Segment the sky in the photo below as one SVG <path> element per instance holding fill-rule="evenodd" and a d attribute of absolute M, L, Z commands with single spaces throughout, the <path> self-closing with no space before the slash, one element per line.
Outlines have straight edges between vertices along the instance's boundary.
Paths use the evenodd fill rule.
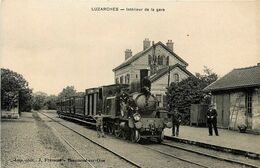
<path fill-rule="evenodd" d="M 134 54 L 143 49 L 143 39 L 148 38 L 152 41 L 166 43 L 170 38 L 174 43 L 174 52 L 190 65 L 186 68 L 193 74 L 197 72 L 202 73 L 204 65 L 208 67 L 221 76 L 236 68 L 253 66 L 260 62 L 260 1 L 244 1 L 240 0 L 226 1 L 203 0 L 153 1 L 127 1 L 111 0 L 107 1 L 67 0 L 1 0 L 0 37 L 0 64 L 2 68 L 7 68 L 22 74 L 34 92 L 42 91 L 48 94 L 58 94 L 64 87 L 73 85 L 77 91 L 83 91 L 87 88 L 110 84 L 114 84 L 114 74 L 112 70 L 124 61 L 124 49 L 131 49 Z M 150 11 L 92 11 L 96 7 L 141 8 L 148 8 Z M 159 13 L 150 9 L 165 9 Z"/>

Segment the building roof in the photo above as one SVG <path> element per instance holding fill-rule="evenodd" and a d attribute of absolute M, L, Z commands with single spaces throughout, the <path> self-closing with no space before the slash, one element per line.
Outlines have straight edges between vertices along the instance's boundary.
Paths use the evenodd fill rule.
<path fill-rule="evenodd" d="M 133 56 L 132 56 L 126 60 L 121 64 L 112 70 L 114 71 L 118 70 L 126 66 L 131 64 L 133 62 L 139 58 L 144 54 L 151 50 L 153 47 L 153 45 L 151 46 L 145 50 L 138 53 Z M 161 45 L 163 47 L 174 56 L 180 61 L 187 66 L 188 66 L 188 63 L 186 62 L 180 57 L 176 54 L 170 49 L 160 41 L 155 44 L 154 45 L 154 46 Z"/>
<path fill-rule="evenodd" d="M 204 89 L 204 91 L 210 91 L 227 90 L 251 87 L 260 86 L 260 65 L 256 66 L 243 68 L 235 69 L 234 69 L 230 72 L 221 78 L 211 84 Z"/>
<path fill-rule="evenodd" d="M 177 64 L 167 67 L 160 69 L 154 74 L 151 76 L 150 77 L 151 82 L 154 82 L 155 81 L 170 71 L 176 68 L 177 67 L 184 71 L 186 73 L 190 76 L 193 76 L 193 74 L 186 69 L 186 68 L 181 65 L 177 63 Z"/>

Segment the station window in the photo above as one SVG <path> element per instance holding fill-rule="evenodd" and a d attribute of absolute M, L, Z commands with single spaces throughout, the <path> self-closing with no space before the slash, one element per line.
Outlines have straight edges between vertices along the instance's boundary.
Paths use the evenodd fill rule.
<path fill-rule="evenodd" d="M 169 56 L 167 56 L 166 61 L 166 65 L 169 65 Z"/>
<path fill-rule="evenodd" d="M 121 76 L 120 79 L 120 84 L 123 84 L 124 76 Z"/>
<path fill-rule="evenodd" d="M 148 57 L 148 64 L 151 65 L 152 63 L 152 56 L 150 54 Z"/>
<path fill-rule="evenodd" d="M 128 73 L 125 77 L 125 84 L 129 84 L 130 82 L 130 75 Z"/>
<path fill-rule="evenodd" d="M 252 92 L 248 91 L 250 92 L 247 92 L 246 97 L 246 111 L 249 117 L 250 116 L 251 118 L 252 114 Z"/>
<path fill-rule="evenodd" d="M 156 98 L 158 102 L 158 107 L 159 105 L 160 104 L 162 100 L 160 99 L 162 99 L 162 95 L 158 94 L 156 94 Z"/>
<path fill-rule="evenodd" d="M 115 80 L 116 85 L 117 84 L 119 83 L 119 79 L 117 77 Z"/>
<path fill-rule="evenodd" d="M 158 65 L 163 65 L 163 57 L 162 56 L 158 56 Z"/>
<path fill-rule="evenodd" d="M 179 75 L 178 74 L 174 74 L 174 82 L 179 82 Z"/>

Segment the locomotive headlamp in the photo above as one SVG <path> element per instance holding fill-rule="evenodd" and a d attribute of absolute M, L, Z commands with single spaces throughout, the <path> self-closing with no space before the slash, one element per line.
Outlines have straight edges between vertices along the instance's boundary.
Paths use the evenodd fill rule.
<path fill-rule="evenodd" d="M 135 113 L 134 115 L 133 113 L 133 117 L 135 121 L 139 121 L 141 119 L 141 115 L 139 113 Z"/>

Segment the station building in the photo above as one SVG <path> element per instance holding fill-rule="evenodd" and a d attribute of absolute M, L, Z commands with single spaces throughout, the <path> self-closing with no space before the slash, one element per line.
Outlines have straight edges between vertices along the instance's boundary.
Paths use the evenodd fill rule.
<path fill-rule="evenodd" d="M 250 130 L 254 132 L 260 132 L 260 63 L 258 63 L 257 66 L 235 69 L 230 72 L 221 78 L 211 84 L 204 89 L 206 91 L 210 91 L 212 94 L 212 104 L 215 105 L 218 115 L 218 126 L 225 128 L 238 129 L 238 125 L 245 125 Z"/>
<path fill-rule="evenodd" d="M 165 93 L 167 88 L 171 82 L 178 82 L 189 77 L 193 75 L 192 73 L 187 70 L 188 63 L 179 56 L 174 52 L 174 43 L 170 39 L 165 45 L 160 41 L 156 43 L 152 42 L 148 39 L 143 40 L 143 50 L 133 55 L 131 49 L 126 49 L 125 54 L 125 61 L 113 69 L 114 75 L 115 83 L 124 84 L 129 84 L 132 91 L 133 90 L 138 90 L 137 88 L 142 86 L 142 81 L 144 77 L 148 76 L 151 81 L 151 91 L 157 98 L 159 102 L 159 106 L 162 107 L 166 105 L 166 98 Z"/>

